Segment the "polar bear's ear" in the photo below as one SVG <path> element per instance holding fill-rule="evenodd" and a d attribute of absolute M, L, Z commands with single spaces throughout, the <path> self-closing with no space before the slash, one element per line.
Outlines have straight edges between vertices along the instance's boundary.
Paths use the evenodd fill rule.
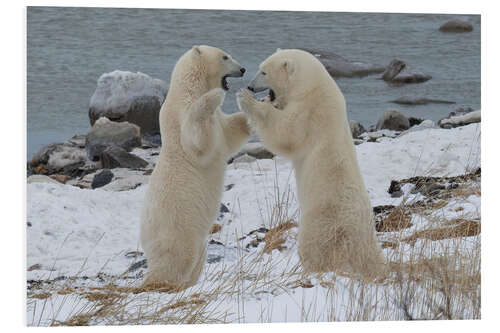
<path fill-rule="evenodd" d="M 289 76 L 290 76 L 294 73 L 295 69 L 295 66 L 292 60 L 290 59 L 285 59 L 282 64 L 283 68 L 285 69 Z"/>
<path fill-rule="evenodd" d="M 192 48 L 192 50 L 193 50 L 195 54 L 200 55 L 201 55 L 201 50 L 198 45 L 194 45 Z"/>

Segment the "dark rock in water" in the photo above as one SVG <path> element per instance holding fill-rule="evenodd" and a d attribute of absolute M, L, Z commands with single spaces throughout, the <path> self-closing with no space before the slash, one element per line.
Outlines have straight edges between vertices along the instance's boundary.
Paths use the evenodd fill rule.
<path fill-rule="evenodd" d="M 102 152 L 100 156 L 102 167 L 110 169 L 117 168 L 121 168 L 140 169 L 146 167 L 148 164 L 148 162 L 137 156 L 127 152 L 122 148 L 116 146 L 112 146 L 107 148 Z"/>
<path fill-rule="evenodd" d="M 123 71 L 116 71 L 103 74 L 98 80 L 96 89 L 90 100 L 89 111 L 89 116 L 90 124 L 93 125 L 101 117 L 106 117 L 114 121 L 120 122 L 125 121 L 136 124 L 141 130 L 142 134 L 152 134 L 159 133 L 159 111 L 167 93 L 167 83 L 158 79 L 154 79 L 147 75 L 142 73 L 135 73 Z"/>
<path fill-rule="evenodd" d="M 408 117 L 408 119 L 410 127 L 415 126 L 421 124 L 424 120 L 424 119 L 412 117 Z"/>
<path fill-rule="evenodd" d="M 393 59 L 389 64 L 386 69 L 383 75 L 382 74 L 382 79 L 386 81 L 390 81 L 400 73 L 406 66 L 406 64 L 401 60 L 397 59 Z"/>
<path fill-rule="evenodd" d="M 433 78 L 432 77 L 432 76 L 419 72 L 411 72 L 407 73 L 402 73 L 392 79 L 391 83 L 420 83 L 425 82 Z"/>
<path fill-rule="evenodd" d="M 303 50 L 308 52 L 315 56 L 325 67 L 331 76 L 336 78 L 341 77 L 362 77 L 381 73 L 385 71 L 385 67 L 383 66 L 348 60 L 332 52 L 303 48 Z"/>
<path fill-rule="evenodd" d="M 353 139 L 355 139 L 359 137 L 362 133 L 366 132 L 366 130 L 359 122 L 351 120 L 349 123 Z"/>
<path fill-rule="evenodd" d="M 455 102 L 451 101 L 444 100 L 434 99 L 419 97 L 412 97 L 404 96 L 395 100 L 391 101 L 393 103 L 405 105 L 423 105 L 432 103 L 439 104 L 455 104 Z"/>
<path fill-rule="evenodd" d="M 105 169 L 95 175 L 91 184 L 91 188 L 93 189 L 101 187 L 106 185 L 111 182 L 112 178 L 113 180 L 114 175 L 109 169 Z"/>
<path fill-rule="evenodd" d="M 377 130 L 386 129 L 397 131 L 401 131 L 409 129 L 410 124 L 408 119 L 405 115 L 398 111 L 394 110 L 389 110 L 384 113 L 379 119 L 376 126 Z"/>
<path fill-rule="evenodd" d="M 141 145 L 141 139 L 140 128 L 136 125 L 126 122 L 115 122 L 103 117 L 96 122 L 88 134 L 86 140 L 86 148 L 89 159 L 93 161 L 97 161 L 100 155 L 107 147 L 114 146 L 120 147 L 128 151 L 132 150 L 132 148 L 137 147 Z"/>
<path fill-rule="evenodd" d="M 127 272 L 132 272 L 137 270 L 141 268 L 147 268 L 147 259 L 143 259 L 143 260 L 137 262 L 131 265 L 127 270 Z"/>
<path fill-rule="evenodd" d="M 458 19 L 453 19 L 451 20 L 446 22 L 442 25 L 440 26 L 439 30 L 443 32 L 469 32 L 473 30 L 473 27 L 471 23 L 467 21 Z"/>
<path fill-rule="evenodd" d="M 414 71 L 402 71 L 407 67 L 405 63 L 401 60 L 397 59 L 393 59 L 387 67 L 381 79 L 391 83 L 396 83 L 400 84 L 407 83 L 419 83 L 424 82 L 431 79 L 433 77 L 420 72 Z"/>

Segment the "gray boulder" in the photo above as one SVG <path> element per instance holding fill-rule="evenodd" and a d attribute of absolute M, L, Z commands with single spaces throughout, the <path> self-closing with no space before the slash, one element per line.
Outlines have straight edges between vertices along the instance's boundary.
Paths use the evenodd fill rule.
<path fill-rule="evenodd" d="M 91 184 L 91 188 L 93 189 L 101 187 L 106 185 L 111 182 L 112 178 L 113 180 L 114 175 L 109 169 L 105 169 L 100 172 L 94 175 L 94 177 Z"/>
<path fill-rule="evenodd" d="M 113 146 L 121 147 L 127 151 L 129 151 L 141 145 L 141 132 L 139 126 L 126 122 L 114 122 L 104 117 L 100 117 L 95 123 L 86 137 L 86 148 L 89 159 L 93 161 L 97 161 L 102 152 L 108 147 Z"/>
<path fill-rule="evenodd" d="M 359 137 L 362 133 L 366 132 L 366 130 L 359 122 L 352 120 L 350 121 L 349 122 L 350 128 L 353 139 L 355 139 Z"/>
<path fill-rule="evenodd" d="M 422 72 L 409 70 L 404 71 L 407 66 L 402 60 L 397 59 L 393 59 L 389 64 L 381 78 L 386 81 L 392 83 L 404 84 L 411 83 L 421 83 L 429 80 L 433 77 Z"/>
<path fill-rule="evenodd" d="M 240 151 L 231 158 L 228 163 L 231 163 L 240 156 L 247 155 L 256 159 L 272 159 L 275 155 L 271 152 L 266 149 L 260 142 L 250 142 L 246 144 L 245 144 Z"/>
<path fill-rule="evenodd" d="M 128 152 L 122 148 L 117 146 L 109 146 L 102 152 L 100 156 L 102 168 L 112 169 L 115 168 L 123 168 L 138 169 L 145 168 L 148 164 L 148 162 L 141 158 Z"/>
<path fill-rule="evenodd" d="M 405 115 L 398 111 L 394 110 L 388 110 L 380 117 L 378 121 L 376 126 L 377 130 L 386 129 L 397 131 L 403 131 L 408 129 L 410 125 L 408 119 Z"/>
<path fill-rule="evenodd" d="M 438 125 L 442 128 L 448 128 L 446 129 L 467 125 L 473 123 L 481 122 L 481 113 L 480 109 L 475 111 L 469 112 L 464 114 L 458 115 L 453 116 L 439 120 Z"/>
<path fill-rule="evenodd" d="M 469 32 L 473 30 L 473 27 L 471 23 L 467 21 L 459 19 L 453 19 L 446 22 L 440 26 L 439 30 L 443 32 L 453 32 L 457 33 L 464 32 Z"/>
<path fill-rule="evenodd" d="M 332 77 L 362 77 L 381 73 L 385 71 L 385 67 L 383 66 L 348 60 L 332 52 L 303 48 L 302 50 L 309 52 L 317 58 L 321 62 Z"/>
<path fill-rule="evenodd" d="M 154 79 L 147 75 L 139 72 L 135 73 L 119 70 L 103 74 L 98 80 L 96 89 L 90 100 L 89 113 L 90 124 L 93 125 L 101 117 L 105 117 L 117 122 L 126 121 L 135 124 L 140 127 L 143 134 L 152 134 L 159 133 L 159 111 L 167 93 L 167 83 L 158 79 Z"/>

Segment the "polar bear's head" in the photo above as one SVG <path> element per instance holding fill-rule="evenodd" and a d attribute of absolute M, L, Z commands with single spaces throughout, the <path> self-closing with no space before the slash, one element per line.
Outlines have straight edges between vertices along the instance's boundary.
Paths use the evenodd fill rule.
<path fill-rule="evenodd" d="M 229 85 L 226 79 L 229 77 L 242 77 L 245 72 L 245 69 L 227 53 L 222 50 L 211 46 L 201 45 L 199 46 L 193 46 L 191 50 L 188 51 L 186 55 L 188 55 L 194 68 L 199 68 L 196 72 L 200 76 L 196 79 L 204 80 L 208 89 L 221 88 L 225 90 L 229 90 Z M 198 73 L 203 73 L 202 75 Z"/>
<path fill-rule="evenodd" d="M 254 92 L 269 90 L 269 98 L 272 103 L 277 97 L 281 102 L 298 97 L 317 87 L 321 82 L 318 78 L 325 75 L 326 71 L 321 63 L 314 56 L 307 52 L 301 50 L 293 49 L 282 50 L 278 49 L 275 53 L 262 62 L 259 66 L 259 70 L 247 88 Z"/>

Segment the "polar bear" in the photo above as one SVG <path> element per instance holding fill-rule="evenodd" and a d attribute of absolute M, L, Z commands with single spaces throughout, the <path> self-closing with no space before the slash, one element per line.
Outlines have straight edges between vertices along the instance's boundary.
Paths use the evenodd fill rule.
<path fill-rule="evenodd" d="M 246 115 L 241 112 L 230 115 L 223 114 L 220 109 L 229 86 L 225 78 L 243 76 L 245 69 L 228 54 L 220 49 L 209 46 L 195 46 L 178 59 L 173 71 L 168 95 L 160 111 L 160 128 L 162 139 L 162 146 L 157 163 L 151 176 L 142 211 L 140 235 L 141 243 L 148 261 L 148 271 L 145 281 L 145 285 L 156 283 L 166 284 L 174 289 L 184 289 L 196 283 L 203 267 L 209 230 L 219 210 L 225 170 L 229 157 L 236 152 L 246 141 L 250 134 Z"/>
<path fill-rule="evenodd" d="M 325 272 L 332 271 L 353 273 L 361 277 L 375 277 L 384 263 L 376 237 L 370 201 L 361 176 L 347 117 L 344 97 L 337 85 L 320 62 L 313 55 L 301 50 L 279 50 L 260 64 L 258 72 L 247 88 L 254 92 L 269 90 L 269 95 L 262 101 L 255 100 L 247 89 L 237 92 L 238 107 L 245 112 L 266 147 L 274 153 L 289 158 L 294 165 L 301 214 L 298 237 L 299 257 L 306 272 Z"/>

